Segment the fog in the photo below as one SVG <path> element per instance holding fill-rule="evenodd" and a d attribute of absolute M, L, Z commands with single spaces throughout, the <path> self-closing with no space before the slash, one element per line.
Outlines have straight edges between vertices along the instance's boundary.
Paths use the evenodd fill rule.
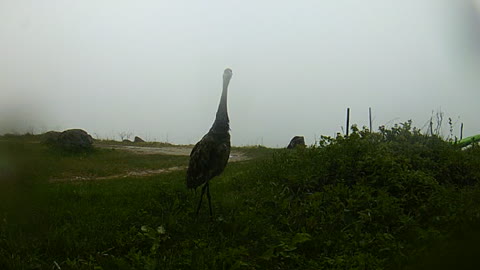
<path fill-rule="evenodd" d="M 382 0 L 346 1 L 193 1 L 50 0 L 39 1 L 0 0 L 0 134 L 12 132 L 41 132 L 81 127 L 97 138 L 119 139 L 119 133 L 126 132 L 146 139 L 181 144 L 193 144 L 204 135 L 213 123 L 221 92 L 223 70 L 228 67 L 233 70 L 228 103 L 231 125 L 232 145 L 262 145 L 284 147 L 294 135 L 303 135 L 310 145 L 321 135 L 331 136 L 345 129 L 345 110 L 351 108 L 351 123 L 368 126 L 368 108 L 372 107 L 374 127 L 412 120 L 414 125 L 424 129 L 433 113 L 443 111 L 447 130 L 447 118 L 452 117 L 455 133 L 458 137 L 460 123 L 464 123 L 464 136 L 479 134 L 480 68 L 480 26 L 478 1 L 424 0 L 386 1 Z"/>

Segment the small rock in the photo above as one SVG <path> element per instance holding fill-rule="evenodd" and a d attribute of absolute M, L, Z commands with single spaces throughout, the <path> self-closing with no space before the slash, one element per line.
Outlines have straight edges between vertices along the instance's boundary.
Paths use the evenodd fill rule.
<path fill-rule="evenodd" d="M 145 142 L 143 139 L 137 136 L 135 136 L 134 141 L 134 143 Z"/>
<path fill-rule="evenodd" d="M 306 146 L 305 141 L 303 136 L 296 136 L 292 138 L 288 146 L 287 145 L 287 149 L 292 149 L 297 147 L 298 146 L 304 147 Z"/>

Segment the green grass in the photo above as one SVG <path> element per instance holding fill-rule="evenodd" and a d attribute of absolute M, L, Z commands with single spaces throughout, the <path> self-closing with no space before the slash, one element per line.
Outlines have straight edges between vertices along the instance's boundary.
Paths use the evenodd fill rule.
<path fill-rule="evenodd" d="M 232 147 L 232 151 L 236 151 L 240 152 L 253 159 L 269 157 L 278 149 L 274 149 L 265 147 L 265 146 L 258 145 L 256 146 L 252 146 L 236 147 Z"/>
<path fill-rule="evenodd" d="M 176 166 L 187 166 L 188 162 L 188 157 L 184 156 L 171 156 L 159 154 L 145 155 L 140 155 L 121 150 L 109 149 L 97 149 L 92 153 L 88 153 L 81 156 L 76 155 L 57 158 L 55 154 L 47 156 L 55 165 L 52 169 L 52 173 L 55 177 L 64 178 L 75 176 L 89 176 L 93 177 L 114 175 L 130 171 L 153 170 L 153 169 L 168 168 Z"/>
<path fill-rule="evenodd" d="M 74 155 L 52 151 L 40 144 L 17 138 L 0 141 L 0 166 L 2 170 L 0 188 L 0 269 L 52 269 L 56 263 L 63 269 L 405 269 L 453 269 L 465 269 L 479 265 L 475 255 L 478 250 L 480 210 L 480 153 L 478 147 L 463 151 L 439 138 L 424 136 L 407 124 L 377 133 L 355 130 L 349 138 L 325 138 L 317 147 L 291 150 L 256 147 L 235 149 L 255 158 L 247 161 L 229 163 L 223 174 L 211 181 L 211 189 L 214 217 L 210 220 L 206 200 L 197 219 L 194 214 L 199 194 L 185 188 L 185 170 L 139 178 L 126 178 L 96 181 L 48 182 L 51 177 L 85 175 L 109 175 L 137 169 L 169 167 L 188 163 L 187 157 L 155 155 L 139 155 L 117 150 L 100 149 L 91 153 Z"/>
<path fill-rule="evenodd" d="M 171 156 L 159 154 L 141 155 L 121 150 L 101 148 L 96 148 L 92 151 L 83 153 L 64 153 L 58 150 L 48 148 L 47 146 L 36 141 L 27 140 L 23 141 L 17 139 L 12 141 L 0 141 L 0 146 L 5 149 L 4 153 L 9 153 L 16 159 L 19 164 L 25 164 L 26 169 L 30 169 L 34 171 L 41 171 L 42 176 L 47 176 L 52 179 L 62 179 L 74 177 L 99 177 L 120 174 L 131 171 L 151 170 L 155 169 L 168 168 L 176 166 L 188 166 L 188 156 Z"/>

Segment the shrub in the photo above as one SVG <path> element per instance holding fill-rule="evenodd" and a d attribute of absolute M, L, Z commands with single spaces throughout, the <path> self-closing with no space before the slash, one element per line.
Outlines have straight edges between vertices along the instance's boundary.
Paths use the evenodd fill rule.
<path fill-rule="evenodd" d="M 361 268 L 398 268 L 412 262 L 434 242 L 448 239 L 459 225 L 478 221 L 478 216 L 466 213 L 467 203 L 470 210 L 478 213 L 480 206 L 471 204 L 471 191 L 477 189 L 480 178 L 480 150 L 476 149 L 463 150 L 437 136 L 426 136 L 406 122 L 388 129 L 381 127 L 379 133 L 371 133 L 367 129 L 359 130 L 354 125 L 351 136 L 334 138 L 323 137 L 318 146 L 290 151 L 280 151 L 258 168 L 258 176 L 264 180 L 264 186 L 271 182 L 278 187 L 273 196 L 274 204 L 265 204 L 267 211 L 277 212 L 270 220 L 282 232 L 304 233 L 312 237 L 293 253 L 297 252 L 297 257 L 320 268 L 334 269 Z"/>

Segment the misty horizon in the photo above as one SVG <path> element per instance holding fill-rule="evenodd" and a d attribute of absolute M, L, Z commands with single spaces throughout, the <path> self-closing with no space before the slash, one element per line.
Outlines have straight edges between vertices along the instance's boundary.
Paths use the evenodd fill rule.
<path fill-rule="evenodd" d="M 374 131 L 382 125 L 391 126 L 411 119 L 415 127 L 426 129 L 432 114 L 443 111 L 443 136 L 449 136 L 448 117 L 453 120 L 455 136 L 459 136 L 460 123 L 464 123 L 464 137 L 480 133 L 477 117 L 480 97 L 480 31 L 477 1 L 430 0 L 421 2 L 411 0 L 394 3 L 372 0 L 366 2 L 318 3 L 314 1 L 300 1 L 296 3 L 267 1 L 260 3 L 249 1 L 227 3 L 220 1 L 196 3 L 146 1 L 141 5 L 128 1 L 91 1 L 73 2 L 53 1 L 1 1 L 0 6 L 0 105 L 0 134 L 57 131 L 74 128 L 84 129 L 95 138 L 120 140 L 119 133 L 126 132 L 149 141 L 164 141 L 176 144 L 194 144 L 209 130 L 214 120 L 222 88 L 222 74 L 225 67 L 233 70 L 228 99 L 232 145 L 239 146 L 260 144 L 272 147 L 285 147 L 294 135 L 305 136 L 307 145 L 313 144 L 321 135 L 332 136 L 345 130 L 346 107 L 351 109 L 350 123 L 368 127 L 368 108 L 372 107 Z"/>

